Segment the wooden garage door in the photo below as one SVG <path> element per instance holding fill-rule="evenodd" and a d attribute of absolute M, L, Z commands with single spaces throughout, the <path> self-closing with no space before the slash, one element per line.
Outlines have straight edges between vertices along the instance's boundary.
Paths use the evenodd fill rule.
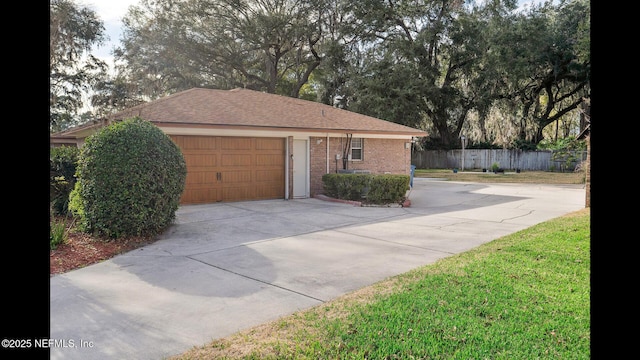
<path fill-rule="evenodd" d="M 188 204 L 209 203 L 223 201 L 236 201 L 284 198 L 284 183 L 285 139 L 279 138 L 225 137 L 172 135 L 171 137 L 182 150 L 187 166 L 187 173 L 185 189 L 181 199 L 181 204 Z"/>

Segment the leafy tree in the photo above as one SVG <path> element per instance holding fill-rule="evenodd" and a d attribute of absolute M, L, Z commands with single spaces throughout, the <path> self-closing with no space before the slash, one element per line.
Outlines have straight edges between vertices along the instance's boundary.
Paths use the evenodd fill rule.
<path fill-rule="evenodd" d="M 324 0 L 325 4 L 323 8 L 324 13 L 322 26 L 325 30 L 325 37 L 322 46 L 323 59 L 319 66 L 315 69 L 310 80 L 317 94 L 317 101 L 341 108 L 347 108 L 348 95 L 350 94 L 348 82 L 355 70 L 352 64 L 357 64 L 362 56 L 359 40 L 359 34 L 351 30 L 355 19 L 351 10 L 352 2 L 345 0 Z"/>
<path fill-rule="evenodd" d="M 73 0 L 50 0 L 50 131 L 58 131 L 78 123 L 78 113 L 84 105 L 83 96 L 106 72 L 106 64 L 89 53 L 93 46 L 103 44 L 106 38 L 103 24 L 92 9 L 76 4 Z"/>
<path fill-rule="evenodd" d="M 461 1 L 426 1 L 418 2 L 393 0 L 384 2 L 374 1 L 362 1 L 349 7 L 353 13 L 350 31 L 360 38 L 360 48 L 363 52 L 362 59 L 353 65 L 356 74 L 349 79 L 349 109 L 414 127 L 422 127 L 435 133 L 443 147 L 450 147 L 457 143 L 460 132 L 472 109 L 487 107 L 494 95 L 486 85 L 488 81 L 484 76 L 483 60 L 491 45 L 485 35 L 489 21 L 494 14 L 511 9 L 514 5 L 514 1 L 492 2 L 482 7 L 468 7 Z"/>
<path fill-rule="evenodd" d="M 122 65 L 117 77 L 100 83 L 92 102 L 106 111 L 127 107 L 196 86 L 225 89 L 243 87 L 318 101 L 425 130 L 432 134 L 428 147 L 451 148 L 460 146 L 460 135 L 464 134 L 473 143 L 490 143 L 505 147 L 533 147 L 551 133 L 549 125 L 555 123 L 556 138 L 570 134 L 575 122 L 575 114 L 590 97 L 590 7 L 586 0 L 548 1 L 525 12 L 516 12 L 516 0 L 467 1 L 457 0 L 363 0 L 356 2 L 341 0 L 183 0 L 143 0 L 124 17 L 125 35 L 115 54 Z"/>
<path fill-rule="evenodd" d="M 92 116 L 103 117 L 107 116 L 111 113 L 124 109 L 138 105 L 146 101 L 136 90 L 136 86 L 127 80 L 125 76 L 117 73 L 115 76 L 106 78 L 96 83 L 93 89 L 93 94 L 91 97 L 91 104 L 93 108 Z"/>
<path fill-rule="evenodd" d="M 131 8 L 124 19 L 125 33 L 121 46 L 115 53 L 117 58 L 126 64 L 121 73 L 129 82 L 135 84 L 135 91 L 140 97 L 154 98 L 193 87 L 228 88 L 241 87 L 298 97 L 310 89 L 302 89 L 309 81 L 311 75 L 323 60 L 322 47 L 325 35 L 323 1 L 257 0 L 191 0 L 178 2 L 169 0 L 150 1 L 143 0 L 139 6 Z"/>
<path fill-rule="evenodd" d="M 504 69 L 507 75 L 498 88 L 502 89 L 500 97 L 518 108 L 519 123 L 518 138 L 531 141 L 536 144 L 544 138 L 543 131 L 547 126 L 578 110 L 586 100 L 590 98 L 590 6 L 587 0 L 560 1 L 557 6 L 549 2 L 531 8 L 529 12 L 518 14 L 514 17 L 511 26 L 504 26 L 500 39 L 496 39 L 498 51 L 493 53 L 500 67 Z"/>

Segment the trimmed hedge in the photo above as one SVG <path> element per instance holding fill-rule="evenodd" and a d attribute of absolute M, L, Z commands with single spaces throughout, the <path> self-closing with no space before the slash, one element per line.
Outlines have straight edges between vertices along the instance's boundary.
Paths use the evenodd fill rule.
<path fill-rule="evenodd" d="M 402 203 L 406 198 L 406 193 L 410 188 L 410 175 L 374 175 L 372 178 L 369 191 L 366 195 L 367 202 L 377 204 Z"/>
<path fill-rule="evenodd" d="M 150 122 L 137 117 L 107 126 L 88 138 L 81 150 L 77 173 L 78 181 L 71 197 L 72 211 L 81 217 L 82 230 L 101 237 L 116 238 L 131 236 L 149 236 L 161 233 L 174 219 L 185 184 L 187 170 L 185 161 L 181 151 L 171 138 Z"/>
<path fill-rule="evenodd" d="M 332 173 L 323 175 L 322 179 L 323 183 L 323 187 L 326 195 L 337 199 L 361 201 L 374 204 L 381 204 L 402 203 L 406 198 L 406 191 L 409 190 L 410 175 L 398 175 L 386 174 L 382 175 L 366 174 L 340 174 Z"/>
<path fill-rule="evenodd" d="M 323 183 L 323 187 L 326 195 L 337 199 L 350 200 L 362 200 L 363 196 L 366 195 L 367 189 L 371 180 L 372 175 L 368 174 L 337 174 L 331 173 L 323 175 L 322 179 Z"/>

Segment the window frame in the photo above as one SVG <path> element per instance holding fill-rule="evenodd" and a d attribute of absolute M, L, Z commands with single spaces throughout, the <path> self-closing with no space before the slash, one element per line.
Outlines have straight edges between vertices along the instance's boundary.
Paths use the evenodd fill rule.
<path fill-rule="evenodd" d="M 349 152 L 351 162 L 352 161 L 363 161 L 364 159 L 364 138 L 352 138 L 350 143 L 350 147 Z M 356 150 L 360 150 L 360 157 L 356 159 L 353 155 L 353 150 L 355 149 Z M 358 145 L 360 146 L 354 146 L 354 140 L 358 140 L 359 144 Z"/>

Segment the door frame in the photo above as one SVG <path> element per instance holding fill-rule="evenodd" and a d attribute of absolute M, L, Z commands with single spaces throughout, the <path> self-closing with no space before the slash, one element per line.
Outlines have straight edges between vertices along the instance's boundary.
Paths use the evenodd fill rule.
<path fill-rule="evenodd" d="M 292 198 L 308 198 L 310 195 L 310 172 L 309 159 L 310 161 L 309 152 L 309 139 L 294 139 L 293 140 L 293 194 Z"/>

